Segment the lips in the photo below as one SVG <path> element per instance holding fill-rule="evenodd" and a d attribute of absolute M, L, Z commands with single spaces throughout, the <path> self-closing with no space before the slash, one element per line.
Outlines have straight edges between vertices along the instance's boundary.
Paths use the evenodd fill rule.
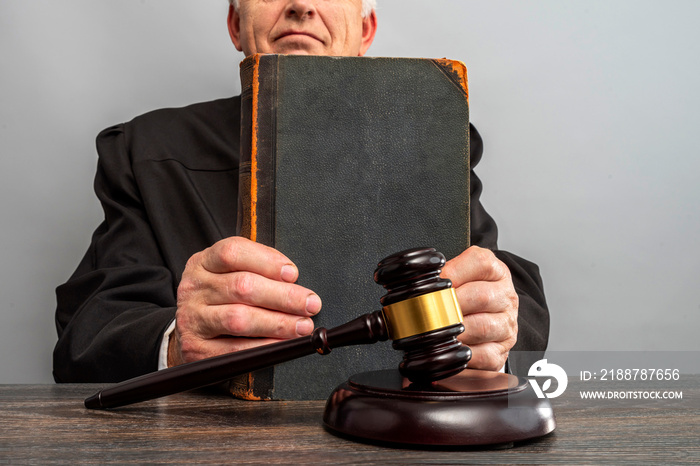
<path fill-rule="evenodd" d="M 286 37 L 300 35 L 309 37 L 316 40 L 320 42 L 324 42 L 322 40 L 310 32 L 304 31 L 288 30 L 290 31 L 285 31 L 277 36 L 275 40 L 279 40 L 284 38 Z"/>

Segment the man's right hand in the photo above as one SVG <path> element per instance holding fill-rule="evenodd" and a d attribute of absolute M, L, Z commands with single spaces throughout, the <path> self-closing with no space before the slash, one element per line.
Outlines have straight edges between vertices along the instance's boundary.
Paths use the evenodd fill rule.
<path fill-rule="evenodd" d="M 313 322 L 310 317 L 318 313 L 321 307 L 321 300 L 315 293 L 294 283 L 298 276 L 298 269 L 288 258 L 276 250 L 240 237 L 231 237 L 222 240 L 205 250 L 193 255 L 186 265 L 177 293 L 176 326 L 170 337 L 168 352 L 168 367 L 205 358 L 306 335 L 313 331 Z"/>

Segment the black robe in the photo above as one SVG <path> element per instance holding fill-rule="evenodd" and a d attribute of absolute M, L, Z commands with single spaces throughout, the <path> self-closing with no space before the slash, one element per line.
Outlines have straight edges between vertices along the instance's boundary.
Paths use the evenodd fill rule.
<path fill-rule="evenodd" d="M 236 235 L 239 153 L 240 97 L 233 97 L 176 109 L 161 109 L 104 130 L 97 138 L 99 160 L 95 183 L 95 191 L 104 209 L 105 219 L 95 232 L 89 249 L 69 281 L 57 288 L 56 324 L 59 338 L 54 351 L 54 377 L 57 382 L 116 382 L 156 370 L 161 339 L 164 331 L 174 318 L 176 309 L 176 291 L 186 263 L 191 255 L 226 237 Z M 510 370 L 525 375 L 530 364 L 540 358 L 547 345 L 549 329 L 549 317 L 538 267 L 534 264 L 497 248 L 497 227 L 480 202 L 482 183 L 471 171 L 471 243 L 491 250 L 509 267 L 520 299 L 518 340 L 509 359 Z M 482 141 L 477 131 L 471 127 L 471 167 L 476 166 L 482 155 Z M 523 362 L 518 362 L 518 351 L 525 352 Z"/>

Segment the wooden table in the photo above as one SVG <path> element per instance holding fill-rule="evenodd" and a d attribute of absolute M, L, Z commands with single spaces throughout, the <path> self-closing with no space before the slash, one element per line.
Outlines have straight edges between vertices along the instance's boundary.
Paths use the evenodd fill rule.
<path fill-rule="evenodd" d="M 83 400 L 103 386 L 93 385 L 0 385 L 0 463 L 156 463 L 303 464 L 463 464 L 468 463 L 655 464 L 700 463 L 700 408 L 700 378 L 694 376 L 673 388 L 683 390 L 683 400 L 674 402 L 643 401 L 622 403 L 582 401 L 578 392 L 582 382 L 570 382 L 566 394 L 552 401 L 557 419 L 556 432 L 540 439 L 518 444 L 514 448 L 497 450 L 420 450 L 371 445 L 337 437 L 322 427 L 323 401 L 246 402 L 208 391 L 195 391 L 109 411 L 94 411 L 83 408 Z"/>

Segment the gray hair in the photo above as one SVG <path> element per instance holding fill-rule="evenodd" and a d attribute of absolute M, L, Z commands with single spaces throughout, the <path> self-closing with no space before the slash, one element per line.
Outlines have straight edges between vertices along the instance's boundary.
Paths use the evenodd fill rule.
<path fill-rule="evenodd" d="M 361 13 L 363 18 L 368 17 L 372 11 L 376 9 L 376 0 L 362 0 L 362 9 Z M 239 10 L 240 0 L 229 0 L 229 2 L 234 8 L 237 12 Z"/>

